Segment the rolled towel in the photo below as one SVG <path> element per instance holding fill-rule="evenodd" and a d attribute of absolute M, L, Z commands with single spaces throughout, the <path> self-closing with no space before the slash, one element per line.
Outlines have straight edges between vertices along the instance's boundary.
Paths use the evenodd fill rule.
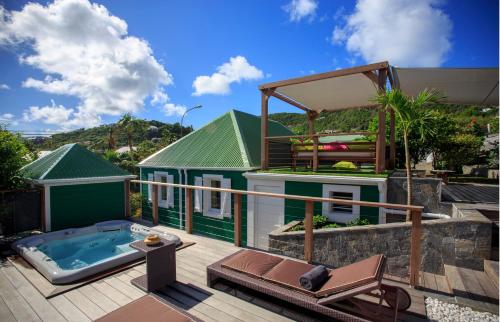
<path fill-rule="evenodd" d="M 325 282 L 329 275 L 329 273 L 325 266 L 319 265 L 313 268 L 299 277 L 299 282 L 301 286 L 305 289 L 310 291 L 314 290 L 318 288 Z"/>

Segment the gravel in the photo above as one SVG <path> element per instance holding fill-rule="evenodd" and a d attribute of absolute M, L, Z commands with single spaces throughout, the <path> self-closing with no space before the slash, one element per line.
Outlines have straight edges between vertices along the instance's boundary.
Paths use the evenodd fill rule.
<path fill-rule="evenodd" d="M 467 322 L 472 321 L 483 322 L 499 322 L 499 316 L 490 313 L 484 312 L 473 311 L 470 307 L 460 306 L 458 305 L 440 301 L 434 298 L 429 297 L 425 299 L 427 314 L 430 321 L 457 322 Z"/>

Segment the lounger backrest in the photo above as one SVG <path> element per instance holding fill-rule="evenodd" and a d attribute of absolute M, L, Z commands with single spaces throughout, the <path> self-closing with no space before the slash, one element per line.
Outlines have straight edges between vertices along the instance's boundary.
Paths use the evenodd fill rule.
<path fill-rule="evenodd" d="M 223 267 L 228 268 L 253 276 L 260 278 L 266 273 L 282 261 L 283 261 L 283 258 L 276 256 L 271 255 L 264 253 L 251 250 L 244 250 L 237 253 L 226 261 L 220 265 Z"/>
<path fill-rule="evenodd" d="M 335 269 L 329 272 L 330 277 L 320 289 L 314 295 L 318 297 L 322 297 L 337 293 L 357 287 L 370 284 L 377 281 L 381 283 L 385 267 L 385 255 L 375 255 L 371 257 L 352 264 Z"/>

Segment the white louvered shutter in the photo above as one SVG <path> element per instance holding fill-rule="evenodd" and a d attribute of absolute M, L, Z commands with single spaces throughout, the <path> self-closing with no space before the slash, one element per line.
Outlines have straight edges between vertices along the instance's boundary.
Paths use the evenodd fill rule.
<path fill-rule="evenodd" d="M 196 189 L 194 193 L 194 211 L 197 212 L 201 213 L 203 209 L 202 208 L 202 190 Z M 194 185 L 197 186 L 201 186 L 203 185 L 203 181 L 202 177 L 195 177 L 195 180 Z"/>
<path fill-rule="evenodd" d="M 150 184 L 148 184 L 148 201 L 151 202 L 152 202 L 152 185 Z M 151 172 L 149 175 L 148 173 L 148 181 L 154 181 L 154 176 Z"/>
<path fill-rule="evenodd" d="M 231 217 L 231 193 L 226 192 L 222 192 L 221 195 L 221 215 L 225 217 Z M 221 184 L 221 188 L 227 189 L 231 189 L 231 180 L 229 179 L 223 178 Z"/>
<path fill-rule="evenodd" d="M 167 206 L 170 208 L 174 207 L 174 187 L 170 186 L 168 186 L 167 191 Z M 172 175 L 168 175 L 167 178 L 167 182 L 170 183 L 174 183 L 174 176 Z"/>

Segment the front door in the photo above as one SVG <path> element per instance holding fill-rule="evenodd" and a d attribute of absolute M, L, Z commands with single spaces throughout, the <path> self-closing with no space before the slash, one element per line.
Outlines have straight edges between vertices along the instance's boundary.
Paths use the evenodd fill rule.
<path fill-rule="evenodd" d="M 268 250 L 268 234 L 284 225 L 284 199 L 280 198 L 266 197 L 258 197 L 253 197 L 253 201 L 250 207 L 253 208 L 253 246 L 260 249 Z M 284 192 L 284 182 L 274 182 L 259 183 L 255 182 L 252 190 L 260 192 L 265 192 L 283 194 Z"/>

